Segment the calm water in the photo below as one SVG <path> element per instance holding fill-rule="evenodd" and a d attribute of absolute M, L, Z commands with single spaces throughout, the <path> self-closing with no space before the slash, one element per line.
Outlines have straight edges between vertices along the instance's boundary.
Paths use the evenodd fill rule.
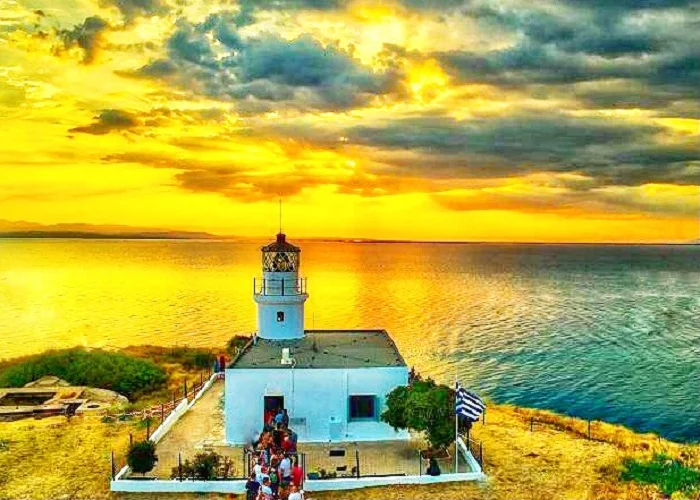
<path fill-rule="evenodd" d="M 387 328 L 409 363 L 427 375 L 451 384 L 456 373 L 463 383 L 499 401 L 548 408 L 580 416 L 623 423 L 637 429 L 659 431 L 670 438 L 700 440 L 700 247 L 383 244 L 314 243 L 303 243 L 302 271 L 308 277 L 307 328 Z M 122 346 L 139 343 L 220 346 L 232 335 L 256 328 L 251 278 L 260 272 L 258 245 L 252 243 L 173 241 L 0 240 L 0 359 L 73 345 Z"/>

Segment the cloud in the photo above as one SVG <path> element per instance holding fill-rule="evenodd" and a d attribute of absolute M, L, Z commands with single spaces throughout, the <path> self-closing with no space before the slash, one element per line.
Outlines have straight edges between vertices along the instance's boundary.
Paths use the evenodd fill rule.
<path fill-rule="evenodd" d="M 374 162 L 393 175 L 431 179 L 495 179 L 527 175 L 538 172 L 563 173 L 576 173 L 595 178 L 600 185 L 639 185 L 652 182 L 669 182 L 686 185 L 695 184 L 700 176 L 700 153 L 695 137 L 668 136 L 668 130 L 660 125 L 641 124 L 591 117 L 578 117 L 557 113 L 540 114 L 520 112 L 512 115 L 458 120 L 450 116 L 433 114 L 403 118 L 388 119 L 373 123 L 343 127 L 287 125 L 283 124 L 269 126 L 265 132 L 306 141 L 324 148 L 338 148 L 338 137 L 345 137 L 344 148 L 360 148 L 356 153 Z"/>
<path fill-rule="evenodd" d="M 59 30 L 58 35 L 61 42 L 60 46 L 54 47 L 54 50 L 59 53 L 74 47 L 80 47 L 83 51 L 83 64 L 90 64 L 94 61 L 104 37 L 104 33 L 109 29 L 109 25 L 107 21 L 97 16 L 92 16 L 87 18 L 80 24 L 75 26 L 71 29 Z"/>
<path fill-rule="evenodd" d="M 662 35 L 623 16 L 611 16 L 607 11 L 593 10 L 570 10 L 556 14 L 552 13 L 551 9 L 543 10 L 529 8 L 507 9 L 486 4 L 473 4 L 462 12 L 486 25 L 494 25 L 517 32 L 533 43 L 540 45 L 550 45 L 565 53 L 582 53 L 596 55 L 607 58 L 617 58 L 624 56 L 649 54 L 660 51 L 671 37 Z"/>
<path fill-rule="evenodd" d="M 606 186 L 580 190 L 553 186 L 533 181 L 480 189 L 470 189 L 452 190 L 431 195 L 432 199 L 441 206 L 454 211 L 500 210 L 527 213 L 557 213 L 576 217 L 617 218 L 638 214 L 653 214 L 657 216 L 671 216 L 694 217 L 699 207 L 696 190 L 669 185 L 619 186 Z"/>
<path fill-rule="evenodd" d="M 242 113 L 255 113 L 283 109 L 340 111 L 366 105 L 374 98 L 389 95 L 398 96 L 402 90 L 402 71 L 391 65 L 382 70 L 376 70 L 362 64 L 350 53 L 334 45 L 325 46 L 307 34 L 292 40 L 286 40 L 270 32 L 243 41 L 234 29 L 236 13 L 220 13 L 208 17 L 203 23 L 193 25 L 181 19 L 178 28 L 167 41 L 168 58 L 154 61 L 135 71 L 136 76 L 166 79 L 193 92 L 202 93 L 210 97 L 238 101 Z"/>
<path fill-rule="evenodd" d="M 160 0 L 99 0 L 100 7 L 116 7 L 120 12 L 126 21 L 130 22 L 139 17 L 146 17 L 166 14 L 169 10 L 168 6 Z"/>
<path fill-rule="evenodd" d="M 77 127 L 70 129 L 69 132 L 80 133 L 84 133 L 96 135 L 103 135 L 111 132 L 131 129 L 138 126 L 139 122 L 133 114 L 121 110 L 113 109 L 105 109 L 95 119 L 93 123 L 85 126 Z"/>

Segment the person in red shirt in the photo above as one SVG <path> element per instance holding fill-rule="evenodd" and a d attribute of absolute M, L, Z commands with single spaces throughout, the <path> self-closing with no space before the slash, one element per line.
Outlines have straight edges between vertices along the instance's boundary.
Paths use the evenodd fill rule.
<path fill-rule="evenodd" d="M 296 487 L 300 489 L 303 483 L 303 472 L 302 468 L 298 465 L 298 458 L 294 459 L 294 464 L 292 468 L 292 482 Z"/>
<path fill-rule="evenodd" d="M 285 437 L 282 442 L 282 450 L 287 454 L 292 453 L 296 451 L 296 447 L 295 443 L 293 443 L 289 437 L 290 436 L 285 436 Z"/>

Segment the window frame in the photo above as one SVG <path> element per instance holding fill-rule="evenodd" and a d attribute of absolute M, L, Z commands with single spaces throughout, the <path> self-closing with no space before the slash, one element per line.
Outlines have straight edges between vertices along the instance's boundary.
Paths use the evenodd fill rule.
<path fill-rule="evenodd" d="M 379 415 L 379 406 L 380 402 L 377 394 L 349 394 L 348 397 L 348 422 L 367 422 L 378 421 Z M 353 414 L 353 404 L 352 402 L 353 398 L 372 398 L 372 407 L 373 415 L 368 417 L 364 417 L 360 416 L 354 417 Z M 358 407 L 359 409 L 359 402 Z"/>

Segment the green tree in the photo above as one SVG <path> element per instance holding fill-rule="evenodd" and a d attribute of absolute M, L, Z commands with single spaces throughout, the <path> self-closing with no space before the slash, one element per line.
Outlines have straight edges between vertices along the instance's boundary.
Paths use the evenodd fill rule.
<path fill-rule="evenodd" d="M 387 395 L 387 409 L 381 414 L 381 419 L 396 429 L 409 429 L 420 432 L 424 432 L 433 450 L 447 447 L 454 439 L 454 390 L 447 386 L 437 384 L 429 378 L 428 380 L 416 380 L 408 386 L 398 387 Z"/>
<path fill-rule="evenodd" d="M 144 475 L 153 469 L 158 459 L 155 453 L 155 443 L 149 440 L 145 441 L 133 443 L 128 450 L 127 459 L 127 463 L 133 472 L 140 473 Z"/>

